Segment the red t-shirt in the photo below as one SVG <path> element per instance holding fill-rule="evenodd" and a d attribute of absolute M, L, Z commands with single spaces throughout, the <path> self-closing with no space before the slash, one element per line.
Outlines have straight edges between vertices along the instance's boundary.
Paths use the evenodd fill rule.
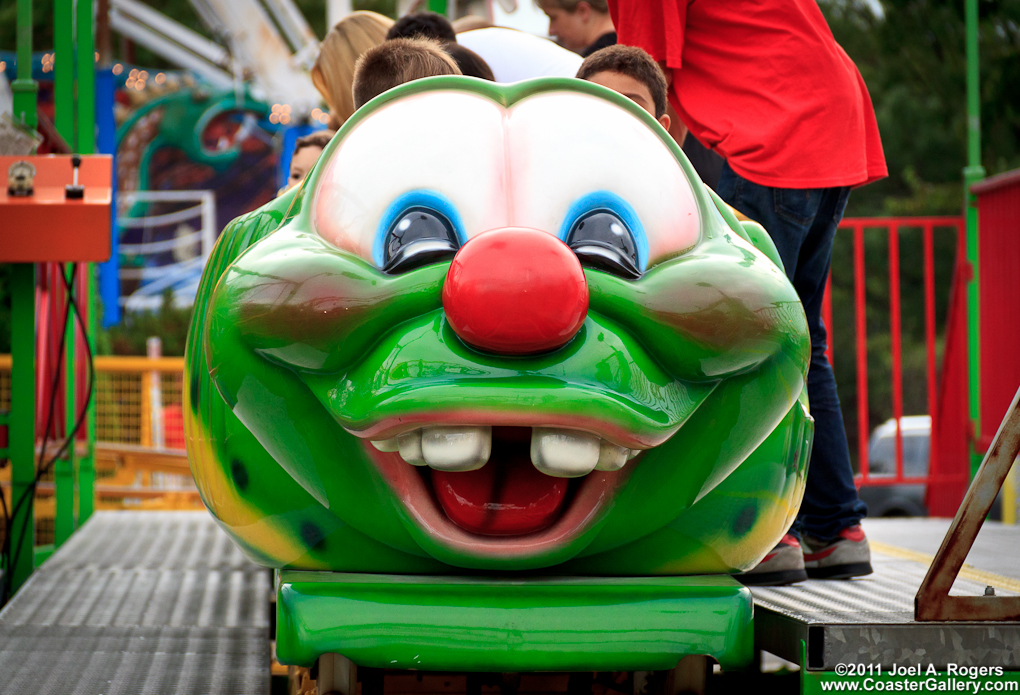
<path fill-rule="evenodd" d="M 705 145 L 725 156 L 736 173 L 760 185 L 784 188 L 818 188 L 861 185 L 888 175 L 870 96 L 855 64 L 837 44 L 815 0 L 609 0 L 610 12 L 621 44 L 641 47 L 674 71 L 669 100 L 693 134 Z"/>

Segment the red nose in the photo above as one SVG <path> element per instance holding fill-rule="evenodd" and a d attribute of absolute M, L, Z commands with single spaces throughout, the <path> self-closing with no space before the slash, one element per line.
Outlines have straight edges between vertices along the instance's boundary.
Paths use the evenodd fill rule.
<path fill-rule="evenodd" d="M 443 290 L 444 311 L 453 329 L 464 342 L 486 352 L 515 355 L 540 353 L 553 350 L 565 344 L 577 333 L 586 316 L 589 298 L 585 276 L 576 255 L 559 239 L 547 233 L 528 228 L 502 228 L 485 232 L 469 240 L 457 253 L 448 272 Z"/>

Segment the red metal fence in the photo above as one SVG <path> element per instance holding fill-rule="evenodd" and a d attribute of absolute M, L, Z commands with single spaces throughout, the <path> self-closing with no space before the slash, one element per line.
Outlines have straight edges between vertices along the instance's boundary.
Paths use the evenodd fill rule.
<path fill-rule="evenodd" d="M 845 218 L 840 225 L 840 230 L 850 230 L 853 235 L 854 309 L 857 403 L 857 442 L 859 466 L 858 485 L 890 485 L 908 483 L 957 482 L 967 481 L 956 471 L 948 472 L 939 463 L 935 437 L 939 422 L 939 367 L 937 363 L 934 240 L 935 231 L 956 233 L 957 260 L 965 258 L 964 222 L 962 217 L 899 217 L 895 218 Z M 903 441 L 901 423 L 903 415 L 902 334 L 900 285 L 900 257 L 899 234 L 902 229 L 918 229 L 922 230 L 925 324 L 927 400 L 932 434 L 928 474 L 924 476 L 905 476 L 903 466 Z M 870 433 L 868 390 L 867 317 L 865 262 L 865 231 L 884 234 L 888 237 L 888 255 L 892 398 L 892 411 L 896 424 L 894 475 L 873 475 L 869 468 L 868 453 Z M 835 367 L 832 334 L 843 327 L 833 325 L 830 274 L 823 303 L 823 319 L 830 335 L 828 357 Z M 962 281 L 956 271 L 953 281 L 954 285 Z M 960 358 L 954 351 L 952 359 Z"/>

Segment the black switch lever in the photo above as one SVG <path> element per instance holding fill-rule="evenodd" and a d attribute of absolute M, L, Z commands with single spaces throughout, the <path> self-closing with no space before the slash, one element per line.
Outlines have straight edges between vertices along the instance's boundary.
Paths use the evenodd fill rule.
<path fill-rule="evenodd" d="M 84 193 L 84 187 L 79 184 L 79 168 L 81 164 L 81 156 L 75 153 L 71 158 L 73 170 L 73 183 L 66 186 L 65 191 L 65 195 L 66 199 L 83 199 Z"/>

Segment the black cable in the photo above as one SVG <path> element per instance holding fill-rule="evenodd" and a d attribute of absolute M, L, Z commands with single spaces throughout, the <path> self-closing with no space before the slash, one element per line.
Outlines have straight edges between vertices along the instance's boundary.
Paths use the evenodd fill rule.
<path fill-rule="evenodd" d="M 89 367 L 89 377 L 86 399 L 73 427 L 61 446 L 48 462 L 42 464 L 45 453 L 45 447 L 41 450 L 39 459 L 40 467 L 31 486 L 22 494 L 22 501 L 27 501 L 29 492 L 33 494 L 38 483 L 52 468 L 56 461 L 60 459 L 68 450 L 73 445 L 74 439 L 84 423 L 92 397 L 92 392 L 94 385 L 94 368 L 91 348 L 86 338 L 84 342 L 87 356 L 87 363 Z M 68 291 L 69 305 L 74 311 L 77 322 L 81 328 L 84 335 L 87 336 L 85 321 L 73 292 L 73 283 L 76 276 L 77 266 L 73 266 L 70 279 L 61 271 L 61 276 Z M 13 557 L 15 563 L 19 559 L 24 537 L 22 537 Z M 67 332 L 65 320 L 65 330 L 62 336 L 62 348 L 59 354 L 65 354 L 63 349 Z M 51 408 L 50 417 L 55 403 L 55 398 L 51 393 Z M 60 374 L 59 370 L 55 375 L 57 382 Z"/>
<path fill-rule="evenodd" d="M 64 318 L 61 324 L 63 328 L 57 354 L 53 380 L 51 384 L 50 399 L 47 411 L 47 416 L 39 458 L 36 464 L 36 475 L 32 483 L 17 500 L 12 499 L 12 508 L 5 530 L 5 537 L 3 547 L 3 555 L 8 576 L 13 572 L 14 563 L 20 557 L 21 543 L 24 536 L 19 540 L 18 551 L 12 558 L 11 549 L 11 533 L 10 524 L 17 516 L 23 505 L 34 492 L 39 479 L 38 471 L 42 466 L 54 414 L 57 389 L 61 372 L 59 367 L 65 354 L 67 326 L 71 310 L 72 296 L 69 292 L 65 307 Z M 5 593 L 2 598 L 6 601 L 11 583 L 7 580 L 4 587 Z M 66 275 L 64 264 L 59 264 L 60 275 L 63 279 Z M 12 469 L 12 495 L 14 490 Z M 71 272 L 77 272 L 75 267 Z M 30 532 L 34 534 L 34 529 Z"/>
<path fill-rule="evenodd" d="M 55 408 L 57 386 L 61 372 L 59 368 L 55 370 L 47 416 L 47 423 L 38 462 L 38 469 L 32 483 L 22 494 L 9 517 L 14 518 L 23 504 L 34 495 L 36 488 L 42 477 L 48 473 L 58 459 L 62 457 L 72 445 L 85 420 L 92 400 L 95 381 L 94 356 L 89 342 L 86 322 L 74 292 L 74 284 L 77 274 L 77 264 L 73 265 L 70 277 L 66 274 L 63 264 L 60 264 L 60 275 L 67 291 L 68 301 L 66 309 L 57 361 L 58 366 L 62 357 L 66 358 L 66 348 L 67 324 L 72 308 L 77 323 L 85 337 L 84 343 L 88 368 L 88 385 L 86 389 L 86 397 L 75 423 L 60 448 L 45 464 L 43 462 Z M 10 551 L 10 533 L 6 532 L 4 545 L 8 568 L 12 568 L 19 558 L 25 537 L 20 538 L 12 558 Z M 5 582 L 5 593 L 10 583 Z M 6 503 L 3 507 L 6 514 Z"/>

